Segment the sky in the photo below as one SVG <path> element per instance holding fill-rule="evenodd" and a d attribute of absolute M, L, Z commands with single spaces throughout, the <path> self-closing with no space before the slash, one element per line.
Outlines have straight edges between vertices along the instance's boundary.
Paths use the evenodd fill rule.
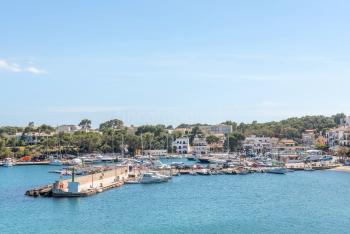
<path fill-rule="evenodd" d="M 0 0 L 0 125 L 25 125 L 32 120 L 37 124 L 47 123 L 52 125 L 77 124 L 83 118 L 91 119 L 94 126 L 110 119 L 117 118 L 134 125 L 162 123 L 176 125 L 183 123 L 218 123 L 228 120 L 243 122 L 280 120 L 288 117 L 308 115 L 330 115 L 341 112 L 350 114 L 350 1 L 342 0 L 185 0 L 91 1 L 85 0 L 35 1 Z"/>

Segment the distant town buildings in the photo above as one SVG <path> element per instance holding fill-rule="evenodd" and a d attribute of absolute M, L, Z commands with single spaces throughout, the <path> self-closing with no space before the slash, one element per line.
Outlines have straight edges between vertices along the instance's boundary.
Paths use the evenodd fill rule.
<path fill-rule="evenodd" d="M 315 143 L 315 130 L 311 129 L 307 129 L 309 130 L 305 130 L 303 134 L 302 132 L 302 143 L 307 146 L 311 146 L 310 147 L 314 145 Z"/>
<path fill-rule="evenodd" d="M 16 141 L 22 141 L 26 144 L 34 144 L 38 143 L 41 139 L 53 136 L 53 133 L 47 134 L 48 133 L 38 132 L 32 132 L 26 133 L 20 132 L 15 134 Z"/>
<path fill-rule="evenodd" d="M 326 134 L 327 143 L 329 147 L 344 146 L 350 146 L 350 126 L 344 125 L 335 129 L 330 129 Z"/>
<path fill-rule="evenodd" d="M 217 124 L 219 125 L 215 125 L 201 126 L 199 127 L 203 132 L 212 135 L 222 134 L 224 135 L 232 133 L 232 127 L 231 125 Z"/>
<path fill-rule="evenodd" d="M 206 154 L 208 153 L 208 145 L 206 139 L 204 138 L 195 137 L 193 141 L 192 153 L 197 154 L 195 155 Z"/>
<path fill-rule="evenodd" d="M 188 137 L 180 137 L 182 138 L 177 138 L 172 144 L 173 148 L 175 149 L 176 153 L 181 154 L 188 154 L 190 151 L 190 141 Z"/>
<path fill-rule="evenodd" d="M 277 138 L 263 137 L 258 137 L 254 135 L 253 135 L 246 138 L 243 143 L 243 148 L 248 151 L 259 152 L 257 153 L 270 151 L 273 147 L 277 145 L 278 141 L 278 139 Z"/>
<path fill-rule="evenodd" d="M 81 129 L 80 126 L 76 125 L 60 125 L 62 126 L 58 126 L 56 129 L 57 133 L 73 133 L 79 131 Z"/>

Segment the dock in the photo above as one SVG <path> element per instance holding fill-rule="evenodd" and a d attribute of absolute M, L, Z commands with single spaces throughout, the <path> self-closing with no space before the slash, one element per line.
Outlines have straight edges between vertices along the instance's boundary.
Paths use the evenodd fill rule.
<path fill-rule="evenodd" d="M 114 166 L 116 168 L 105 171 L 88 175 L 76 177 L 73 174 L 72 179 L 58 180 L 51 184 L 29 190 L 24 195 L 35 197 L 41 196 L 46 197 L 83 197 L 93 195 L 110 189 L 119 187 L 123 185 L 124 181 L 128 179 L 128 166 Z"/>

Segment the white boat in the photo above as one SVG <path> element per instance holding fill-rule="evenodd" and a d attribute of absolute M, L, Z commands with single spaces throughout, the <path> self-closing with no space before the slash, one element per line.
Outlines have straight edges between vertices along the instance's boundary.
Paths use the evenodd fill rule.
<path fill-rule="evenodd" d="M 69 161 L 69 165 L 81 165 L 82 164 L 82 160 L 80 158 L 77 158 L 73 159 Z"/>
<path fill-rule="evenodd" d="M 6 167 L 11 167 L 15 164 L 13 159 L 11 158 L 5 158 L 5 160 L 3 162 L 3 166 Z"/>
<path fill-rule="evenodd" d="M 56 166 L 60 166 L 63 165 L 62 161 L 61 161 L 57 159 L 52 159 L 49 164 L 52 165 Z"/>
<path fill-rule="evenodd" d="M 102 162 L 112 162 L 116 161 L 117 157 L 115 156 L 109 156 L 105 155 L 101 156 L 103 155 L 99 155 L 95 158 L 101 161 Z"/>
<path fill-rule="evenodd" d="M 148 173 L 143 173 L 141 176 L 140 183 L 147 184 L 153 183 L 157 183 L 166 182 L 170 180 L 172 178 L 169 176 L 161 175 L 155 172 L 146 172 Z"/>

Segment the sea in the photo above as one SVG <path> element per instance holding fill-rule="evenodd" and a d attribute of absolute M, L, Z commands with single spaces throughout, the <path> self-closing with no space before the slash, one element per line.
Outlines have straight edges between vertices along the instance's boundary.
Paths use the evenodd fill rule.
<path fill-rule="evenodd" d="M 280 233 L 284 234 L 295 233 L 333 233 L 350 233 L 350 173 L 331 171 L 306 171 L 292 172 L 285 175 L 265 174 L 197 176 L 186 175 L 176 176 L 169 183 L 143 185 L 139 184 L 127 185 L 98 194 L 94 196 L 78 198 L 36 198 L 24 196 L 25 191 L 34 187 L 47 184 L 59 179 L 59 175 L 48 172 L 60 168 L 53 166 L 15 166 L 10 168 L 0 167 L 0 234 L 24 233 L 43 234 L 53 233 L 57 234 L 118 233 L 124 234 L 131 233 L 164 233 L 168 234 L 189 233 L 207 234 L 212 233 Z"/>

